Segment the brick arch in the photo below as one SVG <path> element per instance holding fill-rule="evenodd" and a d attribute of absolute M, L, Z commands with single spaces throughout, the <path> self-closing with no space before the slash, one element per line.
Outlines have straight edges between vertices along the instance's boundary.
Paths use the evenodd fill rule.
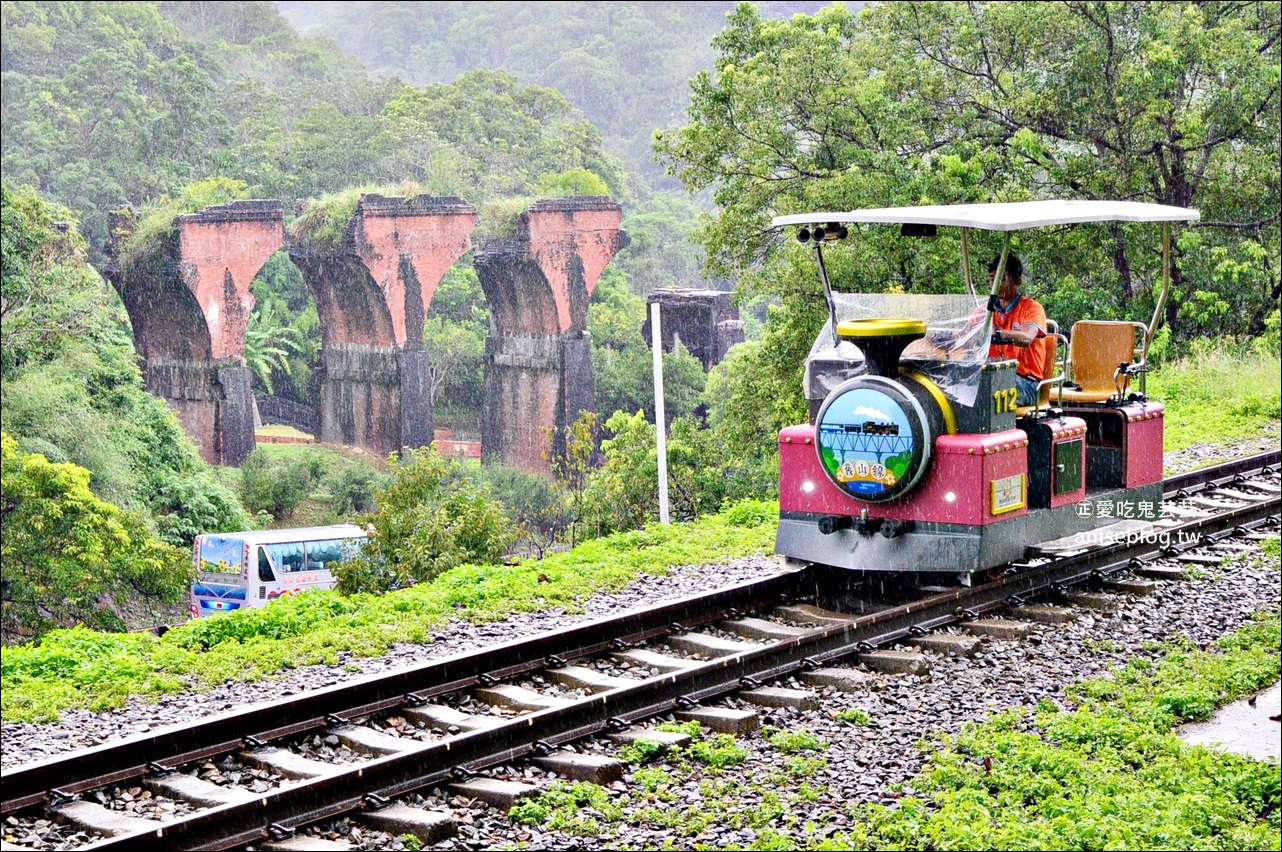
<path fill-rule="evenodd" d="M 207 462 L 236 466 L 254 449 L 253 408 L 249 371 L 243 362 L 247 324 L 254 302 L 248 286 L 259 270 L 284 243 L 283 214 L 279 201 L 250 200 L 206 207 L 198 213 L 176 216 L 174 232 L 153 254 L 125 268 L 116 257 L 123 232 L 132 229 L 132 216 L 113 216 L 105 273 L 121 296 L 131 321 L 148 391 L 168 400 Z"/>
<path fill-rule="evenodd" d="M 381 453 L 430 444 L 433 435 L 427 354 L 422 351 L 425 317 L 438 284 L 450 266 L 471 249 L 471 233 L 476 221 L 476 208 L 458 198 L 426 196 L 396 197 L 368 194 L 361 197 L 338 246 L 315 246 L 297 234 L 291 237 L 289 252 L 317 303 L 322 325 L 320 392 L 316 421 L 319 440 L 359 446 Z"/>
<path fill-rule="evenodd" d="M 520 218 L 514 236 L 478 247 L 475 254 L 476 268 L 490 307 L 491 333 L 486 346 L 486 398 L 482 438 L 485 456 L 534 473 L 549 470 L 545 452 L 563 454 L 562 430 L 584 410 L 595 411 L 590 341 L 586 332 L 588 301 L 601 273 L 617 251 L 629 244 L 627 234 L 621 229 L 622 207 L 608 198 L 580 197 L 537 201 Z M 548 447 L 545 430 L 553 429 L 554 441 Z"/>

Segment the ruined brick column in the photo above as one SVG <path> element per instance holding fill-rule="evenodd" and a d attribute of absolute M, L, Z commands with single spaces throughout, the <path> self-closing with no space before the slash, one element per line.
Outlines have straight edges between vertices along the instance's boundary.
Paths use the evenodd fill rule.
<path fill-rule="evenodd" d="M 279 201 L 249 200 L 207 207 L 198 213 L 177 216 L 175 233 L 138 256 L 120 257 L 121 246 L 134 221 L 131 215 L 113 215 L 105 273 L 121 296 L 130 317 L 148 391 L 167 400 L 174 407 L 186 432 L 197 444 L 204 459 L 215 464 L 237 466 L 255 449 L 251 374 L 243 359 L 248 319 L 254 303 L 249 284 L 268 258 L 282 247 L 284 240 L 283 215 Z"/>
<path fill-rule="evenodd" d="M 622 207 L 605 197 L 581 197 L 538 201 L 520 216 L 514 236 L 477 247 L 476 268 L 490 307 L 491 332 L 486 345 L 486 396 L 482 435 L 484 456 L 530 472 L 546 472 L 549 467 L 543 453 L 564 454 L 563 429 L 584 410 L 595 411 L 591 348 L 586 328 L 588 300 L 600 275 L 615 253 L 628 244 L 628 237 L 621 229 Z M 544 430 L 553 427 L 556 436 L 550 448 Z"/>
<path fill-rule="evenodd" d="M 337 247 L 315 244 L 293 234 L 289 251 L 314 296 L 322 324 L 319 407 L 316 419 L 320 441 L 359 446 L 381 454 L 430 444 L 433 435 L 428 356 L 422 349 L 426 313 L 439 282 L 451 265 L 471 249 L 471 233 L 476 221 L 476 209 L 458 198 L 421 195 L 407 198 L 363 195 Z"/>
<path fill-rule="evenodd" d="M 648 304 L 659 303 L 662 314 L 661 322 L 664 338 L 662 342 L 664 351 L 671 352 L 678 337 L 691 354 L 702 362 L 705 372 L 723 360 L 728 350 L 735 344 L 744 341 L 744 327 L 729 292 L 713 290 L 675 289 L 653 291 L 648 300 Z M 643 325 L 643 336 L 653 347 L 650 314 L 648 310 Z"/>

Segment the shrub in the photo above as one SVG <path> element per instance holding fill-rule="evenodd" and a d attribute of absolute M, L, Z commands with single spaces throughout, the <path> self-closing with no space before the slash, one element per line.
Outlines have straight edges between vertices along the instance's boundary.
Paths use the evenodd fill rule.
<path fill-rule="evenodd" d="M 292 241 L 309 246 L 318 251 L 330 253 L 339 251 L 342 247 L 347 227 L 358 206 L 362 195 L 373 194 L 392 196 L 412 196 L 422 191 L 418 184 L 408 181 L 398 186 L 381 186 L 368 185 L 349 188 L 314 199 L 309 199 L 289 229 Z"/>
<path fill-rule="evenodd" d="M 89 487 L 90 471 L 70 463 L 51 463 L 43 455 L 22 453 L 11 436 L 0 432 L 0 502 L 3 506 L 4 522 L 0 558 L 4 566 L 2 625 L 5 641 L 36 636 L 53 627 L 82 623 L 93 627 L 119 629 L 124 625 L 107 604 L 111 595 L 144 596 L 176 602 L 190 581 L 190 563 L 185 551 L 153 539 L 143 519 L 95 497 Z"/>
<path fill-rule="evenodd" d="M 175 222 L 178 215 L 197 212 L 210 205 L 220 204 L 248 197 L 247 186 L 243 181 L 222 177 L 214 177 L 185 186 L 176 199 L 164 195 L 145 209 L 128 233 L 124 235 L 118 248 L 118 258 L 122 268 L 128 269 L 143 264 L 154 263 L 164 249 L 164 242 L 176 233 Z"/>
<path fill-rule="evenodd" d="M 527 211 L 533 200 L 527 197 L 516 197 L 492 202 L 483 206 L 480 211 L 477 224 L 472 235 L 473 243 L 478 245 L 491 242 L 514 239 L 517 234 L 522 215 Z"/>
<path fill-rule="evenodd" d="M 328 478 L 328 487 L 331 495 L 333 511 L 341 516 L 372 512 L 376 508 L 375 491 L 384 484 L 384 479 L 376 470 L 354 466 L 343 466 Z"/>
<path fill-rule="evenodd" d="M 500 503 L 490 499 L 488 489 L 463 476 L 457 464 L 440 456 L 434 447 L 408 451 L 402 459 L 388 459 L 392 472 L 390 483 L 375 494 L 379 509 L 358 519 L 371 530 L 360 555 L 342 564 L 335 572 L 342 592 L 382 592 L 431 579 L 449 568 L 469 563 L 496 563 L 519 535 Z"/>
<path fill-rule="evenodd" d="M 778 503 L 747 499 L 727 503 L 721 512 L 727 522 L 734 526 L 751 527 L 776 523 L 778 518 Z"/>
<path fill-rule="evenodd" d="M 489 487 L 490 493 L 508 507 L 513 517 L 524 531 L 525 537 L 516 543 L 517 548 L 528 547 L 540 556 L 555 543 L 567 539 L 571 520 L 570 497 L 558 482 L 545 476 L 527 473 L 518 469 L 501 465 L 484 464 L 464 467 L 472 476 Z"/>
<path fill-rule="evenodd" d="M 269 457 L 262 449 L 256 449 L 242 464 L 240 469 L 242 501 L 251 512 L 268 512 L 278 520 L 296 509 L 308 495 L 317 477 L 318 460 L 305 458 L 282 459 Z"/>

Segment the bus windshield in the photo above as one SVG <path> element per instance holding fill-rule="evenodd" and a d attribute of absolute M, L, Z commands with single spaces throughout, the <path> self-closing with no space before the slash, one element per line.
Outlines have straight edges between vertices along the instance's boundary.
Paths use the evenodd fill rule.
<path fill-rule="evenodd" d="M 228 575 L 228 580 L 241 575 L 244 567 L 244 542 L 241 538 L 212 535 L 205 535 L 197 537 L 197 569 L 201 572 Z"/>

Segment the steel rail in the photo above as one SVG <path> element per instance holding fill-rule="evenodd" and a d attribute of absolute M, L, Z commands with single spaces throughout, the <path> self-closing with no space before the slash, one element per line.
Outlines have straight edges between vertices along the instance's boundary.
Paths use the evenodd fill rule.
<path fill-rule="evenodd" d="M 1163 481 L 1164 499 L 1174 499 L 1181 496 L 1181 492 L 1191 494 L 1211 488 L 1229 484 L 1249 475 L 1278 470 L 1282 463 L 1282 450 L 1273 450 L 1170 477 Z"/>
<path fill-rule="evenodd" d="M 810 668 L 889 642 L 1125 569 L 1142 560 L 1166 555 L 1169 550 L 1152 541 L 1120 542 L 1030 568 L 975 588 L 953 590 L 858 618 L 849 623 L 810 630 L 804 634 L 588 698 L 573 705 L 531 713 L 496 728 L 464 734 L 369 762 L 263 795 L 251 803 L 218 807 L 158 826 L 154 831 L 109 839 L 93 845 L 91 849 L 225 849 L 252 843 L 345 813 L 377 806 L 391 798 L 463 777 L 496 765 L 544 753 L 561 743 L 622 728 L 636 721 L 691 706 L 750 685 Z M 1269 496 L 1242 506 L 1168 528 L 1163 532 L 1203 536 L 1238 533 L 1263 524 L 1282 509 L 1282 496 Z"/>
<path fill-rule="evenodd" d="M 748 610 L 776 602 L 793 587 L 793 577 L 803 569 L 795 568 L 770 577 L 628 613 L 623 617 L 609 616 L 533 637 L 514 640 L 396 671 L 370 676 L 302 694 L 235 709 L 195 722 L 178 723 L 152 733 L 3 770 L 0 774 L 0 813 L 8 813 L 57 798 L 173 766 L 236 751 L 249 744 L 262 743 L 333 724 L 335 717 L 347 720 L 547 667 L 550 658 L 569 660 L 616 650 L 623 644 L 639 644 L 669 633 L 674 624 L 694 628 L 722 619 L 730 609 Z"/>

